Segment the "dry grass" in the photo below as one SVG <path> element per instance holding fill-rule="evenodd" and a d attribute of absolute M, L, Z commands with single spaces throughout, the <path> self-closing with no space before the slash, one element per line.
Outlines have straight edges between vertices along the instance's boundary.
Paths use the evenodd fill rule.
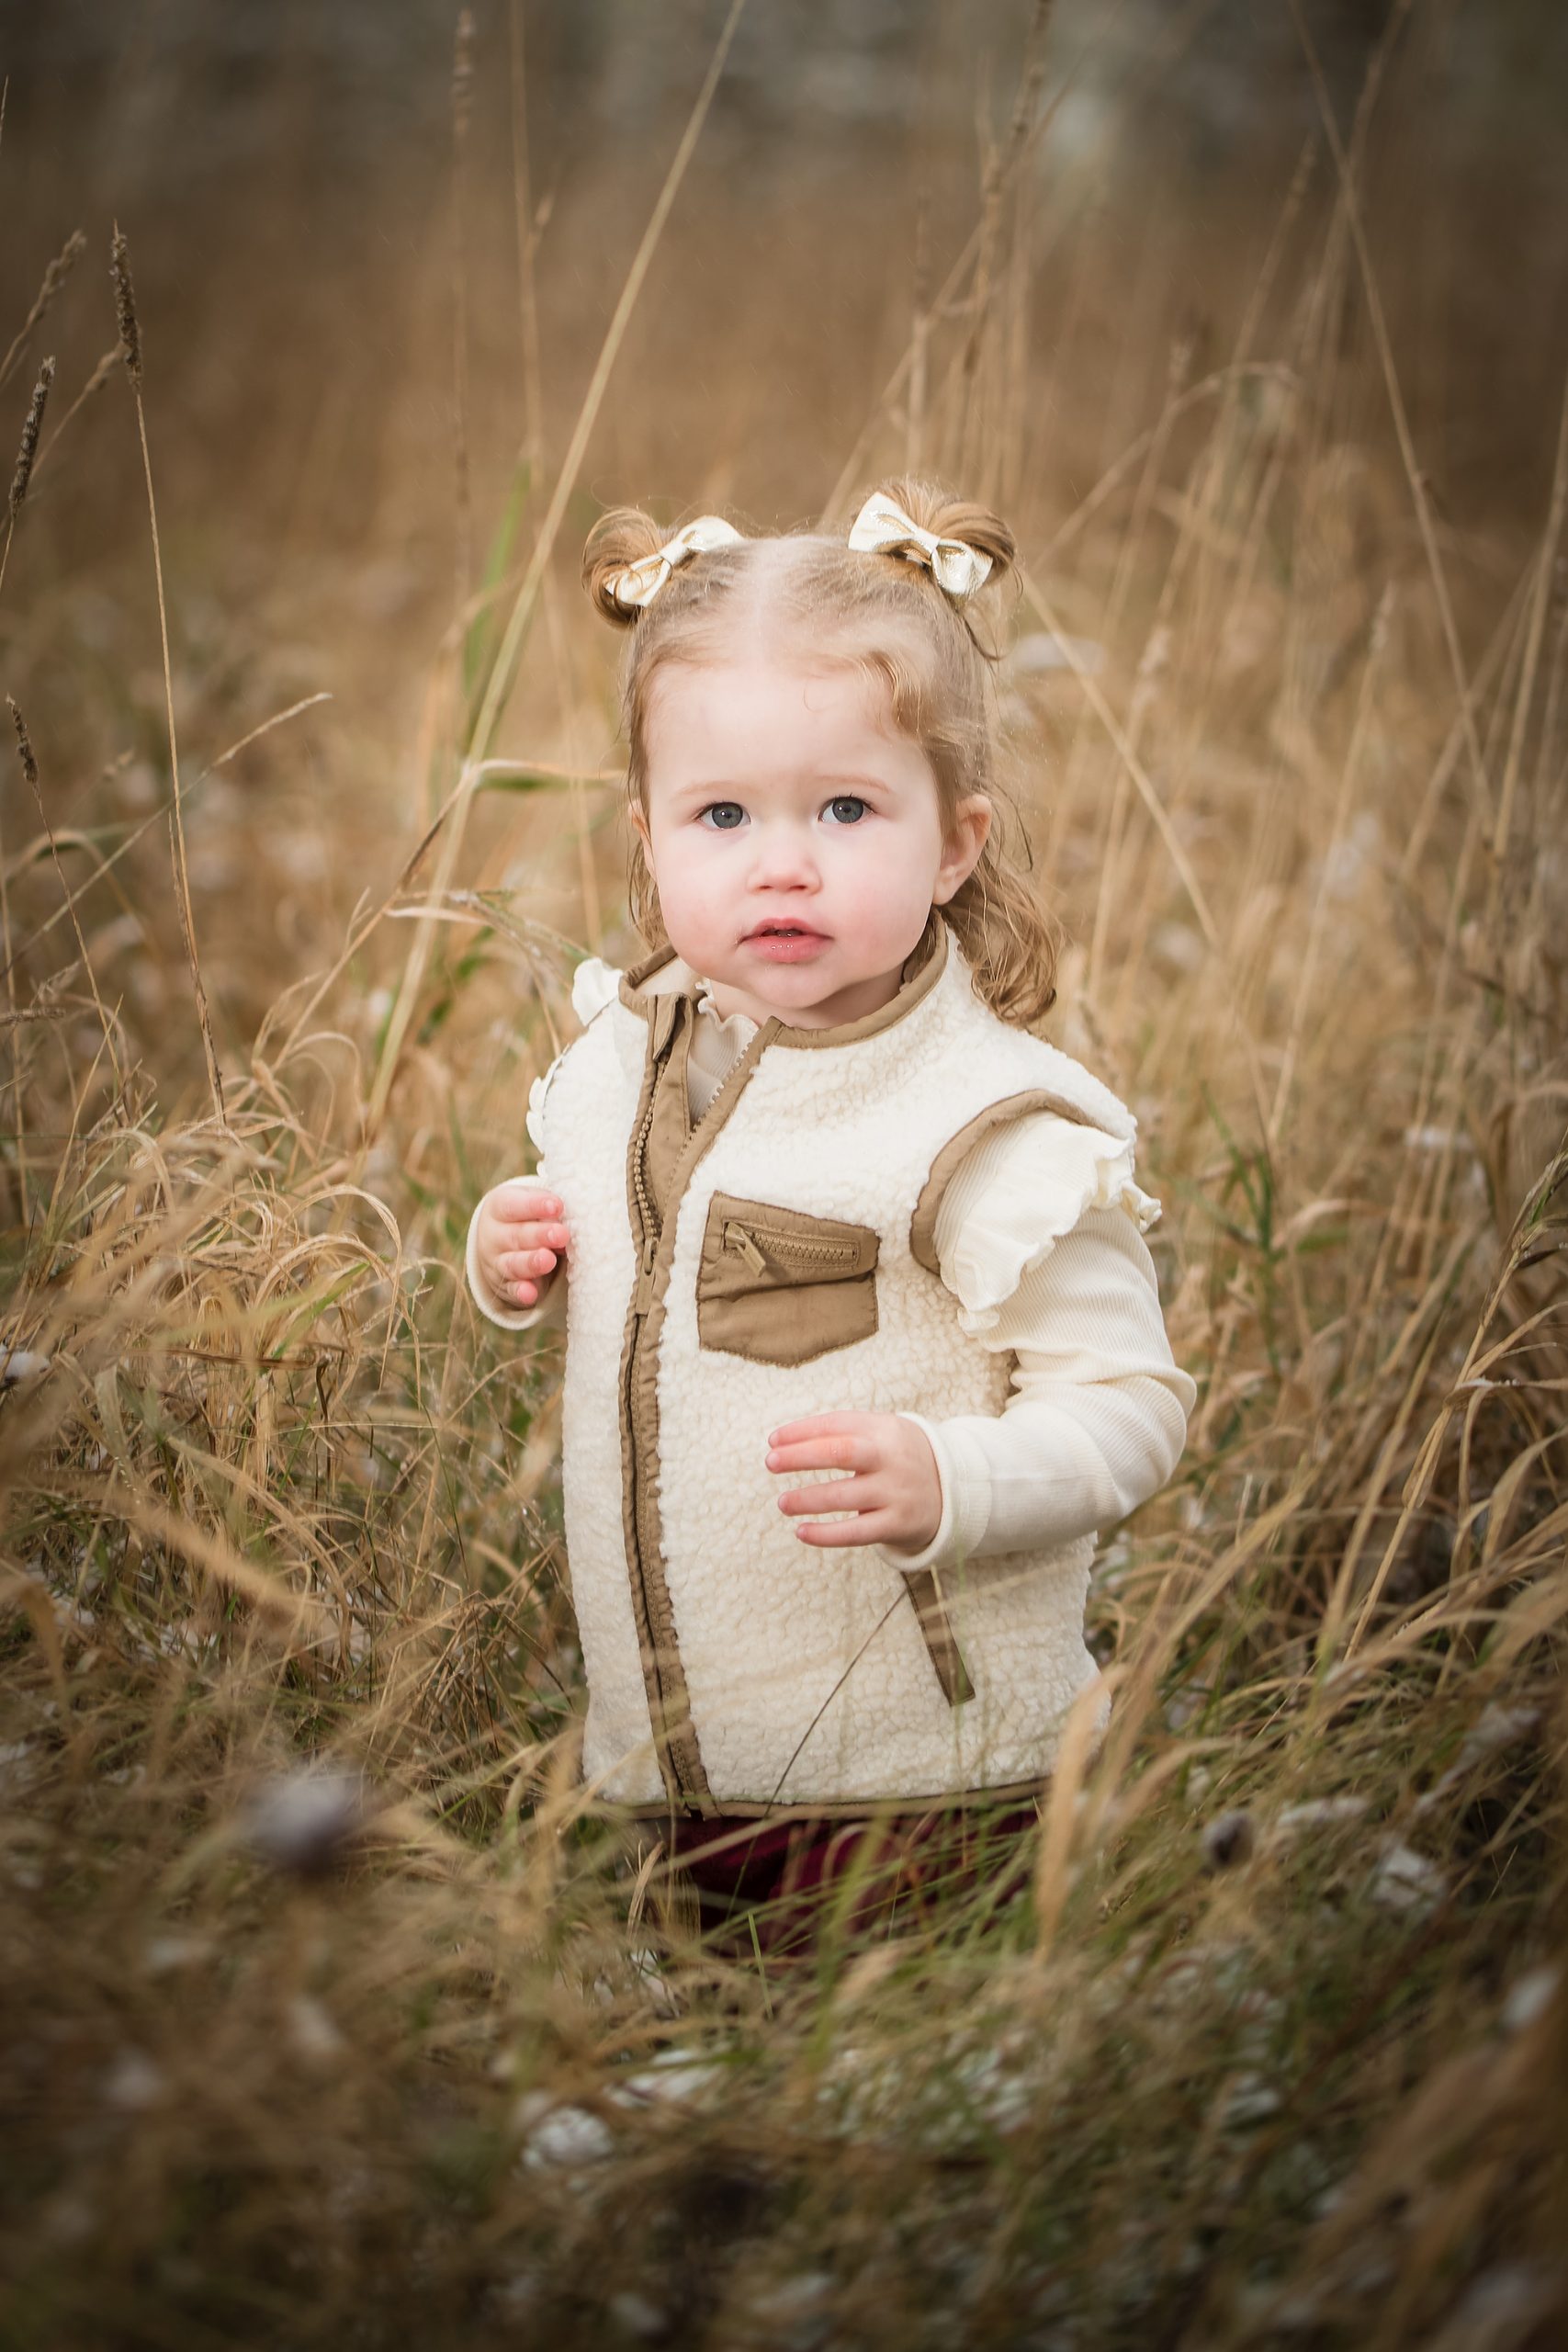
<path fill-rule="evenodd" d="M 390 848 L 350 790 L 355 750 L 280 672 L 184 657 L 190 875 L 224 1067 L 204 1115 L 182 1114 L 206 1058 L 163 854 L 175 692 L 160 678 L 98 745 L 100 824 L 51 819 L 51 751 L 33 720 L 46 823 L 0 843 L 7 966 L 0 1074 L 7 1192 L 0 1842 L 7 2346 L 680 2342 L 710 2346 L 1544 2346 L 1562 2324 L 1562 1791 L 1568 1201 L 1568 617 L 1562 571 L 1563 442 L 1533 537 L 1468 543 L 1439 522 L 1411 458 L 1389 344 L 1347 352 L 1339 322 L 1378 305 L 1359 190 L 1373 112 L 1298 174 L 1230 354 L 1173 353 L 1164 406 L 1066 518 L 1032 514 L 1033 149 L 1053 93 L 1036 52 L 984 180 L 968 257 L 924 307 L 853 470 L 913 458 L 1012 501 L 1031 568 L 1003 707 L 1040 867 L 1077 923 L 1053 1034 L 1104 1071 L 1143 1118 L 1170 1327 L 1202 1396 L 1177 1486 L 1105 1546 L 1092 1607 L 1117 1705 L 1105 1748 L 1058 1775 L 1022 1901 L 956 1886 L 936 1930 L 858 1948 L 829 1919 L 811 1966 L 773 1974 L 703 1952 L 637 1836 L 573 1787 L 578 1671 L 558 1533 L 556 1342 L 519 1358 L 474 1320 L 457 1269 L 471 1200 L 515 1155 L 523 1092 L 562 1032 L 574 945 L 526 910 L 541 876 L 615 902 L 605 653 L 564 600 L 579 464 L 663 214 L 656 214 L 565 462 L 530 487 L 432 669 L 419 747 L 423 824 Z M 586 682 L 538 760 L 492 748 L 539 674 Z"/>

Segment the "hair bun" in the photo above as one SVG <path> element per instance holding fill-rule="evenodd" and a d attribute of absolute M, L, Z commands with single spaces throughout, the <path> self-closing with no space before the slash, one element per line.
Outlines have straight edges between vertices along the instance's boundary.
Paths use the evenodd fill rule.
<path fill-rule="evenodd" d="M 667 535 L 651 516 L 634 507 L 618 507 L 607 511 L 592 528 L 584 548 L 581 575 L 583 585 L 596 610 L 619 628 L 632 628 L 639 616 L 637 609 L 619 603 L 611 593 L 611 582 L 632 565 L 658 554 Z"/>
<path fill-rule="evenodd" d="M 876 483 L 870 494 L 887 498 L 901 507 L 909 518 L 936 537 L 958 540 L 990 560 L 991 571 L 985 584 L 987 589 L 996 586 L 1016 567 L 1017 541 L 1008 526 L 991 511 L 976 503 L 959 499 L 943 485 L 924 476 L 897 476 Z"/>

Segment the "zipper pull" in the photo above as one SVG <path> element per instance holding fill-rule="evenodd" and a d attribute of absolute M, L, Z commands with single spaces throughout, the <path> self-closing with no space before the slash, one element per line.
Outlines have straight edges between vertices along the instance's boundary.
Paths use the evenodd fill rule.
<path fill-rule="evenodd" d="M 726 1228 L 726 1241 L 739 1250 L 754 1274 L 761 1274 L 766 1271 L 766 1259 L 744 1227 L 737 1222 L 729 1222 Z"/>
<path fill-rule="evenodd" d="M 639 1316 L 648 1313 L 653 1301 L 654 1261 L 657 1250 L 657 1239 L 650 1234 L 644 1241 L 633 1306 L 633 1313 Z"/>

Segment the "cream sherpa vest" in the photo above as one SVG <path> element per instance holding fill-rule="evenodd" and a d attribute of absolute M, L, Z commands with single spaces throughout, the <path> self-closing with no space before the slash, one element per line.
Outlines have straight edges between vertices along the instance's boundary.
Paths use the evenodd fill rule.
<path fill-rule="evenodd" d="M 691 1123 L 683 1066 L 698 982 L 667 950 L 630 973 L 548 1073 L 532 1124 L 573 1227 L 563 1414 L 566 1544 L 589 1688 L 584 1772 L 606 1794 L 635 1804 L 740 1813 L 1035 1784 L 1052 1769 L 1067 1708 L 1098 1674 L 1082 1635 L 1091 1540 L 908 1577 L 880 1549 L 808 1547 L 796 1540 L 764 1462 L 769 1431 L 785 1419 L 829 1410 L 917 1411 L 933 1419 L 1001 1411 L 1009 1392 L 1008 1361 L 964 1332 L 938 1272 L 933 1233 L 942 1190 L 966 1152 L 996 1123 L 1045 1108 L 1131 1139 L 1133 1118 L 1098 1080 L 1051 1046 L 1001 1022 L 979 1001 L 945 923 L 935 916 L 891 1003 L 860 1022 L 817 1032 L 764 1022 L 700 1122 Z"/>

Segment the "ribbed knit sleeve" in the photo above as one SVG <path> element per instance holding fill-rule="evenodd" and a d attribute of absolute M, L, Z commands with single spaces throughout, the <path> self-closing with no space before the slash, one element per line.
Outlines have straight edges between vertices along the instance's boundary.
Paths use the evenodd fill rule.
<path fill-rule="evenodd" d="M 1043 1113 L 1013 1122 L 978 1146 L 952 1181 L 937 1220 L 936 1242 L 942 1277 L 955 1297 L 960 1322 L 987 1347 L 1012 1355 L 1011 1395 L 1000 1417 L 965 1416 L 935 1422 L 915 1414 L 936 1455 L 942 1493 L 942 1522 L 931 1544 L 918 1555 L 886 1553 L 901 1568 L 955 1566 L 963 1560 L 1055 1546 L 1116 1523 L 1168 1481 L 1180 1454 L 1196 1386 L 1174 1363 L 1161 1315 L 1154 1263 L 1143 1238 L 1159 1208 L 1133 1181 L 1131 1148 L 1110 1135 Z"/>

